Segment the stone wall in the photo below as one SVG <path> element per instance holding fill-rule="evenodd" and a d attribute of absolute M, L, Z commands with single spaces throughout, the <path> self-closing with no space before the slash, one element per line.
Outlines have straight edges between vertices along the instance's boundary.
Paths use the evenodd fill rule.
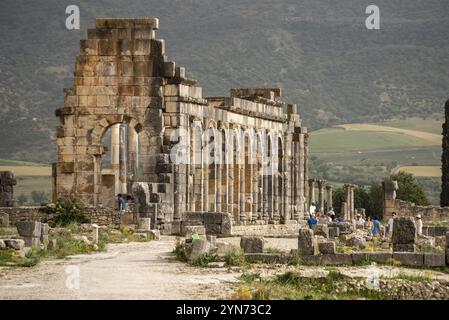
<path fill-rule="evenodd" d="M 0 207 L 10 207 L 14 206 L 15 203 L 14 198 L 14 185 L 16 185 L 16 180 L 14 177 L 13 173 L 9 171 L 0 171 Z"/>
<path fill-rule="evenodd" d="M 40 206 L 34 207 L 0 207 L 0 215 L 8 214 L 9 218 L 9 224 L 12 225 L 19 221 L 39 221 L 41 222 L 46 221 L 54 217 L 54 215 L 47 212 L 46 207 Z M 120 227 L 121 220 L 121 216 L 115 209 L 109 208 L 97 208 L 91 207 L 89 208 L 84 208 L 83 213 L 84 211 L 85 216 L 90 219 L 92 223 L 95 223 L 99 225 L 113 225 L 116 229 Z"/>
<path fill-rule="evenodd" d="M 303 225 L 299 223 L 291 223 L 287 224 L 265 224 L 257 225 L 235 226 L 232 227 L 232 236 L 253 236 L 276 237 L 297 237 L 299 230 Z"/>
<path fill-rule="evenodd" d="M 449 222 L 449 207 L 429 206 L 423 206 L 415 205 L 414 203 L 396 199 L 396 191 L 398 188 L 397 181 L 384 181 L 383 184 L 384 199 L 383 197 L 384 205 L 384 219 L 390 218 L 393 212 L 396 212 L 399 216 L 414 217 L 419 214 L 421 215 L 424 222 Z"/>

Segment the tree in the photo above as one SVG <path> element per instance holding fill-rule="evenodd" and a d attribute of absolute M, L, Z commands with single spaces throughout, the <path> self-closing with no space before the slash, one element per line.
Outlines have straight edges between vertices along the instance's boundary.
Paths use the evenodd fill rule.
<path fill-rule="evenodd" d="M 440 204 L 443 208 L 449 206 L 449 99 L 445 104 L 445 122 L 443 123 L 442 142 L 442 188 L 440 196 Z"/>
<path fill-rule="evenodd" d="M 34 203 L 39 205 L 43 203 L 48 202 L 48 198 L 45 192 L 41 191 L 32 191 L 31 193 L 31 197 Z"/>
<path fill-rule="evenodd" d="M 333 190 L 332 196 L 334 212 L 338 214 L 342 213 L 341 203 L 345 201 L 345 195 L 344 191 L 342 187 L 339 187 Z"/>
<path fill-rule="evenodd" d="M 367 215 L 372 217 L 376 216 L 382 219 L 383 215 L 383 191 L 382 186 L 381 184 L 377 182 L 373 182 L 370 187 L 369 194 L 369 199 L 365 207 Z"/>
<path fill-rule="evenodd" d="M 422 188 L 416 180 L 413 175 L 402 171 L 401 171 L 396 174 L 392 174 L 390 178 L 398 182 L 398 189 L 396 195 L 397 199 L 398 199 L 415 203 L 417 205 L 429 205 L 430 203 L 425 194 Z"/>
<path fill-rule="evenodd" d="M 28 198 L 25 194 L 21 193 L 18 197 L 17 200 L 18 204 L 22 206 L 26 204 L 28 200 Z"/>

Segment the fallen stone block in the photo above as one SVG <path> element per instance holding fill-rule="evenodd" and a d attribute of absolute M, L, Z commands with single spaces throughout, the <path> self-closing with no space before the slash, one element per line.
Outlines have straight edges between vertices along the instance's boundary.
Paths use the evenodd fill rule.
<path fill-rule="evenodd" d="M 351 254 L 352 260 L 354 264 L 371 263 L 373 262 L 382 264 L 387 262 L 388 260 L 392 258 L 392 253 L 388 252 L 356 252 Z"/>
<path fill-rule="evenodd" d="M 351 254 L 347 254 L 340 253 L 336 254 L 324 254 L 320 256 L 322 256 L 321 263 L 327 265 L 352 265 L 352 259 Z"/>
<path fill-rule="evenodd" d="M 301 255 L 314 255 L 314 235 L 313 230 L 312 230 L 308 228 L 301 228 L 300 230 L 299 228 L 298 243 L 298 254 Z"/>
<path fill-rule="evenodd" d="M 23 249 L 17 251 L 20 257 L 24 258 L 24 256 L 25 258 L 27 254 L 31 252 L 32 248 L 30 247 L 26 247 L 22 248 Z"/>
<path fill-rule="evenodd" d="M 46 223 L 41 223 L 41 236 L 44 235 L 44 236 L 49 234 L 50 226 Z"/>
<path fill-rule="evenodd" d="M 196 226 L 183 226 L 182 229 L 182 234 L 186 236 L 187 237 L 191 237 L 193 234 L 204 235 L 206 234 L 206 230 L 204 226 L 202 225 L 198 225 Z"/>
<path fill-rule="evenodd" d="M 300 256 L 300 261 L 305 264 L 308 265 L 321 265 L 323 255 L 302 255 L 304 256 Z"/>
<path fill-rule="evenodd" d="M 5 242 L 6 248 L 7 248 L 15 250 L 20 250 L 24 248 L 25 244 L 24 240 L 18 239 L 4 239 L 4 244 Z"/>
<path fill-rule="evenodd" d="M 3 239 L 0 239 L 0 250 L 6 249 L 6 245 Z"/>
<path fill-rule="evenodd" d="M 213 248 L 216 248 L 216 240 L 218 238 L 214 235 L 207 235 L 206 239 L 208 240 Z"/>
<path fill-rule="evenodd" d="M 194 260 L 198 258 L 198 257 L 211 251 L 211 246 L 209 241 L 200 239 L 198 240 L 193 240 L 190 246 L 190 250 L 186 253 L 188 260 Z"/>
<path fill-rule="evenodd" d="M 351 239 L 351 245 L 359 249 L 365 249 L 366 247 L 366 242 L 365 238 L 357 236 L 353 236 Z"/>
<path fill-rule="evenodd" d="M 137 232 L 133 234 L 133 237 L 137 240 L 144 241 L 148 240 L 148 234 L 144 232 Z"/>
<path fill-rule="evenodd" d="M 33 247 L 40 247 L 42 242 L 40 237 L 22 237 L 24 241 L 26 246 Z"/>
<path fill-rule="evenodd" d="M 416 252 L 416 245 L 414 244 L 397 244 L 393 243 L 393 252 Z"/>
<path fill-rule="evenodd" d="M 339 232 L 339 228 L 337 227 L 328 227 L 328 230 L 329 238 L 332 238 L 339 237 L 340 233 Z"/>
<path fill-rule="evenodd" d="M 42 225 L 40 222 L 34 221 L 20 221 L 16 223 L 16 227 L 20 236 L 25 237 L 38 237 L 38 239 L 41 235 L 42 229 Z"/>
<path fill-rule="evenodd" d="M 417 240 L 417 235 L 415 223 L 413 219 L 409 217 L 399 217 L 394 219 L 392 239 L 393 248 L 395 244 L 402 244 L 400 245 L 409 244 L 415 244 Z"/>
<path fill-rule="evenodd" d="M 393 259 L 398 261 L 402 263 L 401 264 L 405 265 L 414 266 L 422 266 L 424 263 L 424 257 L 423 253 L 403 252 L 393 252 Z"/>
<path fill-rule="evenodd" d="M 244 253 L 263 253 L 264 245 L 264 239 L 260 237 L 242 237 L 240 241 L 240 247 L 243 249 Z"/>
<path fill-rule="evenodd" d="M 149 231 L 151 228 L 151 218 L 138 218 L 138 229 L 141 230 Z"/>
<path fill-rule="evenodd" d="M 424 264 L 425 266 L 434 267 L 444 267 L 446 263 L 446 259 L 445 254 L 431 253 L 424 253 Z"/>
<path fill-rule="evenodd" d="M 154 240 L 159 241 L 161 238 L 161 234 L 159 230 L 150 230 L 148 234 L 148 237 L 150 240 Z"/>
<path fill-rule="evenodd" d="M 327 239 L 328 237 L 329 239 L 329 234 L 328 225 L 326 224 L 316 224 L 312 229 L 314 233 L 314 235 L 318 236 L 322 236 Z"/>
<path fill-rule="evenodd" d="M 336 246 L 335 242 L 334 242 L 328 241 L 330 242 L 319 242 L 318 245 L 318 249 L 321 254 L 335 254 L 336 252 Z"/>
<path fill-rule="evenodd" d="M 354 232 L 354 226 L 352 223 L 348 222 L 333 222 L 328 224 L 329 227 L 338 227 L 339 229 L 339 233 L 340 235 L 345 234 L 349 234 Z"/>
<path fill-rule="evenodd" d="M 51 239 L 48 244 L 47 246 L 47 250 L 55 250 L 57 247 L 57 240 L 55 239 Z"/>
<path fill-rule="evenodd" d="M 241 248 L 228 242 L 217 240 L 215 244 L 216 247 L 215 252 L 216 252 L 218 256 L 225 256 L 232 253 L 232 252 L 236 252 L 240 250 L 241 250 Z"/>

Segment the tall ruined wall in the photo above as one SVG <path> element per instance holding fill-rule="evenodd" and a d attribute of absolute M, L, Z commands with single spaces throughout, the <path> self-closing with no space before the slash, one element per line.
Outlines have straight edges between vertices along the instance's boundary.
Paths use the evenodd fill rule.
<path fill-rule="evenodd" d="M 245 224 L 259 220 L 267 223 L 302 219 L 306 205 L 308 141 L 307 128 L 303 127 L 297 106 L 282 102 L 280 88 L 231 89 L 228 97 L 204 98 L 202 90 L 193 79 L 188 79 L 185 68 L 179 67 L 165 55 L 164 41 L 154 38 L 159 23 L 158 19 L 98 19 L 95 29 L 88 29 L 88 39 L 81 41 L 80 52 L 76 62 L 74 85 L 65 91 L 64 107 L 57 110 L 60 122 L 57 132 L 57 162 L 54 168 L 54 199 L 71 199 L 86 207 L 110 207 L 115 205 L 114 196 L 119 193 L 135 193 L 137 213 L 142 217 L 150 217 L 157 227 L 168 232 L 178 232 L 183 212 L 225 212 L 231 215 L 234 223 Z M 111 169 L 102 169 L 102 160 L 107 150 L 101 141 L 109 127 L 112 131 L 111 146 Z M 188 160 L 184 162 L 173 161 L 173 150 L 176 145 L 184 147 L 178 151 L 187 155 Z M 233 161 L 210 164 L 198 163 L 195 159 L 205 160 L 210 158 Z M 270 164 L 269 172 L 263 171 L 260 164 L 254 163 L 255 158 Z M 209 138 L 207 130 L 214 130 L 214 136 Z M 269 155 L 274 148 L 277 152 L 275 158 Z M 127 151 L 123 146 L 123 139 L 127 140 Z M 127 138 L 123 135 L 123 126 L 128 134 Z M 215 145 L 212 151 L 207 148 L 211 144 Z"/>
<path fill-rule="evenodd" d="M 416 215 L 420 214 L 424 222 L 449 222 L 449 207 L 429 206 L 423 206 L 415 205 L 414 203 L 397 199 L 396 198 L 396 191 L 398 188 L 397 181 L 383 181 L 384 201 L 384 219 L 387 219 L 391 217 L 393 212 L 395 212 L 400 216 L 416 217 Z"/>

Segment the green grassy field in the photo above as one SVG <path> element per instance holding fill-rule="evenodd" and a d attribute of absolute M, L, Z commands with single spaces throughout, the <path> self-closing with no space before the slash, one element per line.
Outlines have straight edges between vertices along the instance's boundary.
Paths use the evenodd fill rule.
<path fill-rule="evenodd" d="M 15 198 L 16 200 L 21 198 L 26 197 L 26 201 L 22 204 L 30 205 L 41 204 L 38 202 L 34 201 L 32 195 L 33 191 L 39 192 L 43 192 L 48 201 L 51 198 L 52 188 L 51 167 L 47 164 L 43 164 L 21 161 L 2 159 L 0 159 L 0 171 L 12 171 L 14 174 L 17 181 L 14 191 Z"/>
<path fill-rule="evenodd" d="M 412 166 L 420 179 L 428 177 L 424 186 L 426 193 L 433 203 L 437 202 L 440 186 L 434 170 L 421 170 L 425 166 L 439 167 L 441 163 L 441 122 L 435 120 L 411 118 L 412 119 L 397 120 L 376 124 L 348 124 L 319 130 L 310 133 L 311 175 L 319 178 L 346 183 L 351 182 L 359 184 L 369 184 L 373 180 L 381 180 L 399 167 Z"/>

